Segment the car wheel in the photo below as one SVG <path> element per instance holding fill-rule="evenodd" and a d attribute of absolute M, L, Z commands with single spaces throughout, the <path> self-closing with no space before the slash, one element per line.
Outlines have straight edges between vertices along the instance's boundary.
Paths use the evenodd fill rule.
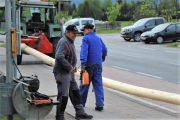
<path fill-rule="evenodd" d="M 134 35 L 134 39 L 133 37 L 134 41 L 138 42 L 142 39 L 140 39 L 141 33 L 140 32 L 136 32 Z"/>
<path fill-rule="evenodd" d="M 165 39 L 161 36 L 158 36 L 156 40 L 156 41 L 158 44 L 162 44 L 164 40 Z"/>
<path fill-rule="evenodd" d="M 124 38 L 125 41 L 130 41 L 132 39 L 130 38 Z"/>

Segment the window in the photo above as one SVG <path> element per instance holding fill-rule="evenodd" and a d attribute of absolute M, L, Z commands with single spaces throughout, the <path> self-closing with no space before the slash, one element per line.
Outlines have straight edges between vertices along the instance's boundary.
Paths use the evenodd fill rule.
<path fill-rule="evenodd" d="M 158 25 L 164 23 L 163 19 L 156 19 L 156 25 Z"/>
<path fill-rule="evenodd" d="M 170 32 L 177 30 L 176 29 L 175 25 L 171 25 L 167 27 L 167 31 Z"/>
<path fill-rule="evenodd" d="M 82 25 L 88 24 L 92 24 L 93 22 L 93 20 L 82 20 Z"/>
<path fill-rule="evenodd" d="M 155 20 L 149 20 L 146 24 L 146 26 L 155 26 Z"/>
<path fill-rule="evenodd" d="M 177 30 L 180 31 L 180 24 L 175 25 L 177 26 Z"/>
<path fill-rule="evenodd" d="M 79 26 L 79 21 L 77 21 L 73 24 L 76 26 Z"/>

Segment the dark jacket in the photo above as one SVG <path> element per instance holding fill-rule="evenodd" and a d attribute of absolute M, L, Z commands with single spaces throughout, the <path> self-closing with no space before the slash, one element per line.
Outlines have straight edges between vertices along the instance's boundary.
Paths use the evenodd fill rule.
<path fill-rule="evenodd" d="M 56 49 L 55 60 L 55 64 L 53 69 L 53 73 L 69 73 L 69 72 L 72 68 L 73 67 L 76 65 L 77 61 L 76 52 L 73 40 L 72 40 L 66 36 L 65 36 L 61 38 L 58 43 Z"/>

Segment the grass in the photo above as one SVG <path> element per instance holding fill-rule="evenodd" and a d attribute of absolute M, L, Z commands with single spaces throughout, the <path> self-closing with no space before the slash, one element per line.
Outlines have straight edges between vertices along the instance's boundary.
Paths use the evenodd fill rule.
<path fill-rule="evenodd" d="M 26 120 L 18 114 L 14 114 L 13 117 L 14 120 Z M 7 120 L 7 116 L 4 116 L 0 115 L 0 120 Z"/>
<path fill-rule="evenodd" d="M 103 29 L 99 30 L 95 33 L 100 34 L 115 33 L 119 33 L 120 32 L 120 28 L 117 28 L 113 29 Z"/>
<path fill-rule="evenodd" d="M 170 47 L 179 47 L 180 49 L 180 43 L 178 42 L 175 42 L 171 43 L 167 46 Z"/>
<path fill-rule="evenodd" d="M 0 44 L 0 47 L 6 47 L 6 45 L 7 44 L 4 43 Z"/>

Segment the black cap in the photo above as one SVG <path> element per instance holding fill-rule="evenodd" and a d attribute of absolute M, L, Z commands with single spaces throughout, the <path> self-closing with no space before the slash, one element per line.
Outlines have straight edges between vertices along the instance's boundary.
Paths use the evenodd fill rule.
<path fill-rule="evenodd" d="M 80 30 L 83 31 L 85 30 L 83 29 L 93 29 L 94 27 L 95 26 L 91 24 L 87 24 Z"/>
<path fill-rule="evenodd" d="M 74 25 L 68 25 L 66 28 L 66 30 L 78 33 L 78 30 L 76 26 Z"/>

